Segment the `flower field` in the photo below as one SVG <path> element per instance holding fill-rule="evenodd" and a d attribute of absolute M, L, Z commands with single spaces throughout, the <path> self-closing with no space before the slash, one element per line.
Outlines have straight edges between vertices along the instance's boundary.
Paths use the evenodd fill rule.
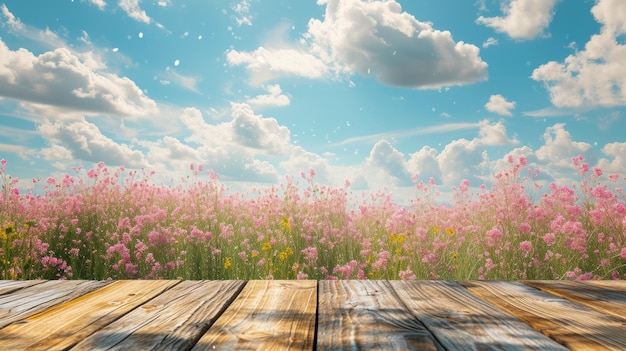
<path fill-rule="evenodd" d="M 580 175 L 580 183 L 568 185 L 552 184 L 533 200 L 535 171 L 525 169 L 526 159 L 509 157 L 510 169 L 495 175 L 491 186 L 472 194 L 467 180 L 454 188 L 452 200 L 445 204 L 437 203 L 438 194 L 434 181 L 415 183 L 416 198 L 407 207 L 395 203 L 389 194 L 379 192 L 358 196 L 351 194 L 349 181 L 343 188 L 315 184 L 313 170 L 301 174 L 301 181 L 288 177 L 282 185 L 254 191 L 248 194 L 230 193 L 214 173 L 199 177 L 203 167 L 191 165 L 191 175 L 169 185 L 155 185 L 151 180 L 152 174 L 108 167 L 101 163 L 91 170 L 75 169 L 75 176 L 67 175 L 62 179 L 33 180 L 41 194 L 19 192 L 16 179 L 9 176 L 6 161 L 2 160 L 0 175 L 3 187 L 0 196 L 0 279 L 403 279 L 626 279 L 626 205 L 623 190 L 617 186 L 620 174 L 603 175 L 601 169 L 590 169 L 580 155 L 572 160 Z"/>

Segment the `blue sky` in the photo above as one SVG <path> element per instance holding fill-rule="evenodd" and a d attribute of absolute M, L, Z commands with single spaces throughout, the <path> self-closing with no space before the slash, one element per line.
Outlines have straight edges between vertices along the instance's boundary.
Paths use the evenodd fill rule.
<path fill-rule="evenodd" d="M 154 169 L 162 179 L 188 175 L 190 162 L 215 170 L 231 189 L 242 190 L 281 183 L 286 175 L 316 169 L 316 182 L 340 186 L 350 179 L 353 191 L 387 189 L 401 202 L 413 196 L 411 175 L 425 181 L 434 176 L 442 192 L 468 178 L 474 187 L 492 179 L 493 174 L 506 168 L 506 155 L 526 156 L 530 166 L 541 169 L 540 182 L 571 183 L 579 178 L 570 160 L 581 153 L 592 166 L 599 166 L 607 173 L 623 173 L 626 168 L 626 45 L 626 3 L 621 0 L 542 1 L 526 0 L 432 1 L 392 0 L 383 1 L 341 0 L 273 1 L 265 0 L 199 1 L 81 0 L 43 1 L 0 1 L 0 156 L 9 162 L 8 173 L 23 179 L 24 188 L 33 177 L 61 176 L 79 165 L 89 167 L 103 160 L 107 165 Z"/>

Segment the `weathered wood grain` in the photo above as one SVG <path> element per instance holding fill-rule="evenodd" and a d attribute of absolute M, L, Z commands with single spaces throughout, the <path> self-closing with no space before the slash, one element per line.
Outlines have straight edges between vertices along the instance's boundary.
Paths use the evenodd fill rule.
<path fill-rule="evenodd" d="M 29 287 L 27 283 L 25 288 L 17 290 L 10 294 L 0 295 L 0 328 L 4 327 L 12 323 L 46 310 L 51 307 L 58 304 L 69 301 L 82 295 L 102 287 L 110 283 L 105 281 L 38 281 Z"/>
<path fill-rule="evenodd" d="M 245 285 L 245 281 L 184 281 L 154 298 L 77 344 L 72 350 L 151 350 L 169 350 L 175 351 L 190 349 L 229 305 Z"/>
<path fill-rule="evenodd" d="M 626 350 L 626 324 L 620 319 L 604 314 L 592 309 L 565 299 L 546 293 L 518 282 L 490 281 L 473 281 L 460 283 L 482 298 L 494 304 L 525 321 L 533 327 L 541 332 L 573 350 Z"/>
<path fill-rule="evenodd" d="M 0 280 L 0 295 L 11 293 L 18 290 L 31 286 L 43 283 L 46 280 L 28 280 L 24 281 L 12 280 Z"/>
<path fill-rule="evenodd" d="M 521 281 L 525 284 L 554 295 L 559 296 L 607 314 L 626 320 L 626 292 L 599 286 L 579 281 Z M 614 283 L 609 286 L 618 286 Z"/>
<path fill-rule="evenodd" d="M 585 283 L 604 288 L 609 289 L 622 291 L 626 292 L 626 280 L 588 280 L 590 281 L 585 281 Z"/>
<path fill-rule="evenodd" d="M 391 284 L 397 292 L 400 298 L 411 312 L 419 318 L 447 350 L 544 350 L 563 351 L 568 349 L 559 344 L 530 327 L 521 320 L 485 301 L 479 298 L 457 283 L 450 281 L 392 281 Z"/>
<path fill-rule="evenodd" d="M 158 295 L 164 290 L 178 283 L 178 281 L 116 281 L 102 288 L 67 302 L 57 305 L 42 312 L 0 329 L 0 343 L 3 349 L 10 350 L 26 349 L 31 350 L 64 350 L 74 345 L 97 330 L 107 325 L 146 301 Z"/>
<path fill-rule="evenodd" d="M 319 281 L 319 288 L 317 350 L 324 350 L 443 350 L 429 331 L 405 307 L 388 281 Z"/>
<path fill-rule="evenodd" d="M 193 350 L 235 350 L 312 350 L 314 341 L 316 316 L 317 281 L 249 281 L 239 295 L 199 341 Z"/>

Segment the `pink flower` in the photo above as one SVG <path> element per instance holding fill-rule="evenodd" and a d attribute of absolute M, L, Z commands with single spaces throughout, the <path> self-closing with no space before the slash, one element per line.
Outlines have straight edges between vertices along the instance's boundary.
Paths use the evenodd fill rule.
<path fill-rule="evenodd" d="M 486 232 L 487 240 L 487 246 L 490 247 L 496 244 L 497 241 L 503 236 L 502 232 L 498 229 L 494 228 Z"/>
<path fill-rule="evenodd" d="M 524 222 L 525 223 L 520 224 L 519 228 L 520 232 L 525 233 L 530 233 L 531 231 L 531 227 L 528 223 Z"/>
<path fill-rule="evenodd" d="M 544 242 L 549 246 L 553 245 L 555 241 L 555 234 L 553 233 L 546 233 L 543 237 Z"/>
<path fill-rule="evenodd" d="M 400 271 L 399 274 L 399 278 L 402 280 L 415 280 L 416 278 L 415 274 L 413 273 L 409 267 L 406 267 L 408 268 L 404 271 Z"/>
<path fill-rule="evenodd" d="M 528 256 L 532 249 L 532 245 L 530 241 L 522 241 L 519 246 L 521 251 L 523 252 L 525 257 L 527 257 Z"/>
<path fill-rule="evenodd" d="M 624 247 L 621 249 L 621 253 L 620 256 L 622 259 L 626 259 L 626 247 Z"/>

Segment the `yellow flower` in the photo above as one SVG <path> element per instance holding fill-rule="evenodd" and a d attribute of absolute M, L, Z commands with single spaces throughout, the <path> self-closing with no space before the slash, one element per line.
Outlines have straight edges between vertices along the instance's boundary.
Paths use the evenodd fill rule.
<path fill-rule="evenodd" d="M 455 233 L 455 232 L 454 228 L 447 228 L 446 231 L 447 234 L 450 235 L 454 235 Z"/>
<path fill-rule="evenodd" d="M 393 244 L 402 245 L 406 239 L 406 235 L 402 234 L 401 235 L 395 234 L 392 233 L 390 236 L 390 242 Z"/>
<path fill-rule="evenodd" d="M 432 230 L 435 234 L 439 232 L 439 228 L 437 226 L 433 226 Z"/>
<path fill-rule="evenodd" d="M 285 230 L 289 232 L 293 229 L 292 228 L 289 219 L 287 217 L 283 217 L 282 220 L 282 225 L 284 229 Z"/>
<path fill-rule="evenodd" d="M 229 269 L 232 265 L 232 261 L 228 256 L 225 260 L 224 264 L 224 268 L 225 270 Z"/>
<path fill-rule="evenodd" d="M 268 251 L 272 249 L 272 246 L 270 242 L 265 242 L 262 247 L 262 251 Z"/>
<path fill-rule="evenodd" d="M 457 259 L 458 255 L 457 253 L 453 253 L 452 256 L 453 259 Z"/>
<path fill-rule="evenodd" d="M 293 255 L 293 250 L 289 247 L 287 247 L 284 251 L 280 252 L 278 256 L 281 261 L 285 261 L 289 256 Z"/>

